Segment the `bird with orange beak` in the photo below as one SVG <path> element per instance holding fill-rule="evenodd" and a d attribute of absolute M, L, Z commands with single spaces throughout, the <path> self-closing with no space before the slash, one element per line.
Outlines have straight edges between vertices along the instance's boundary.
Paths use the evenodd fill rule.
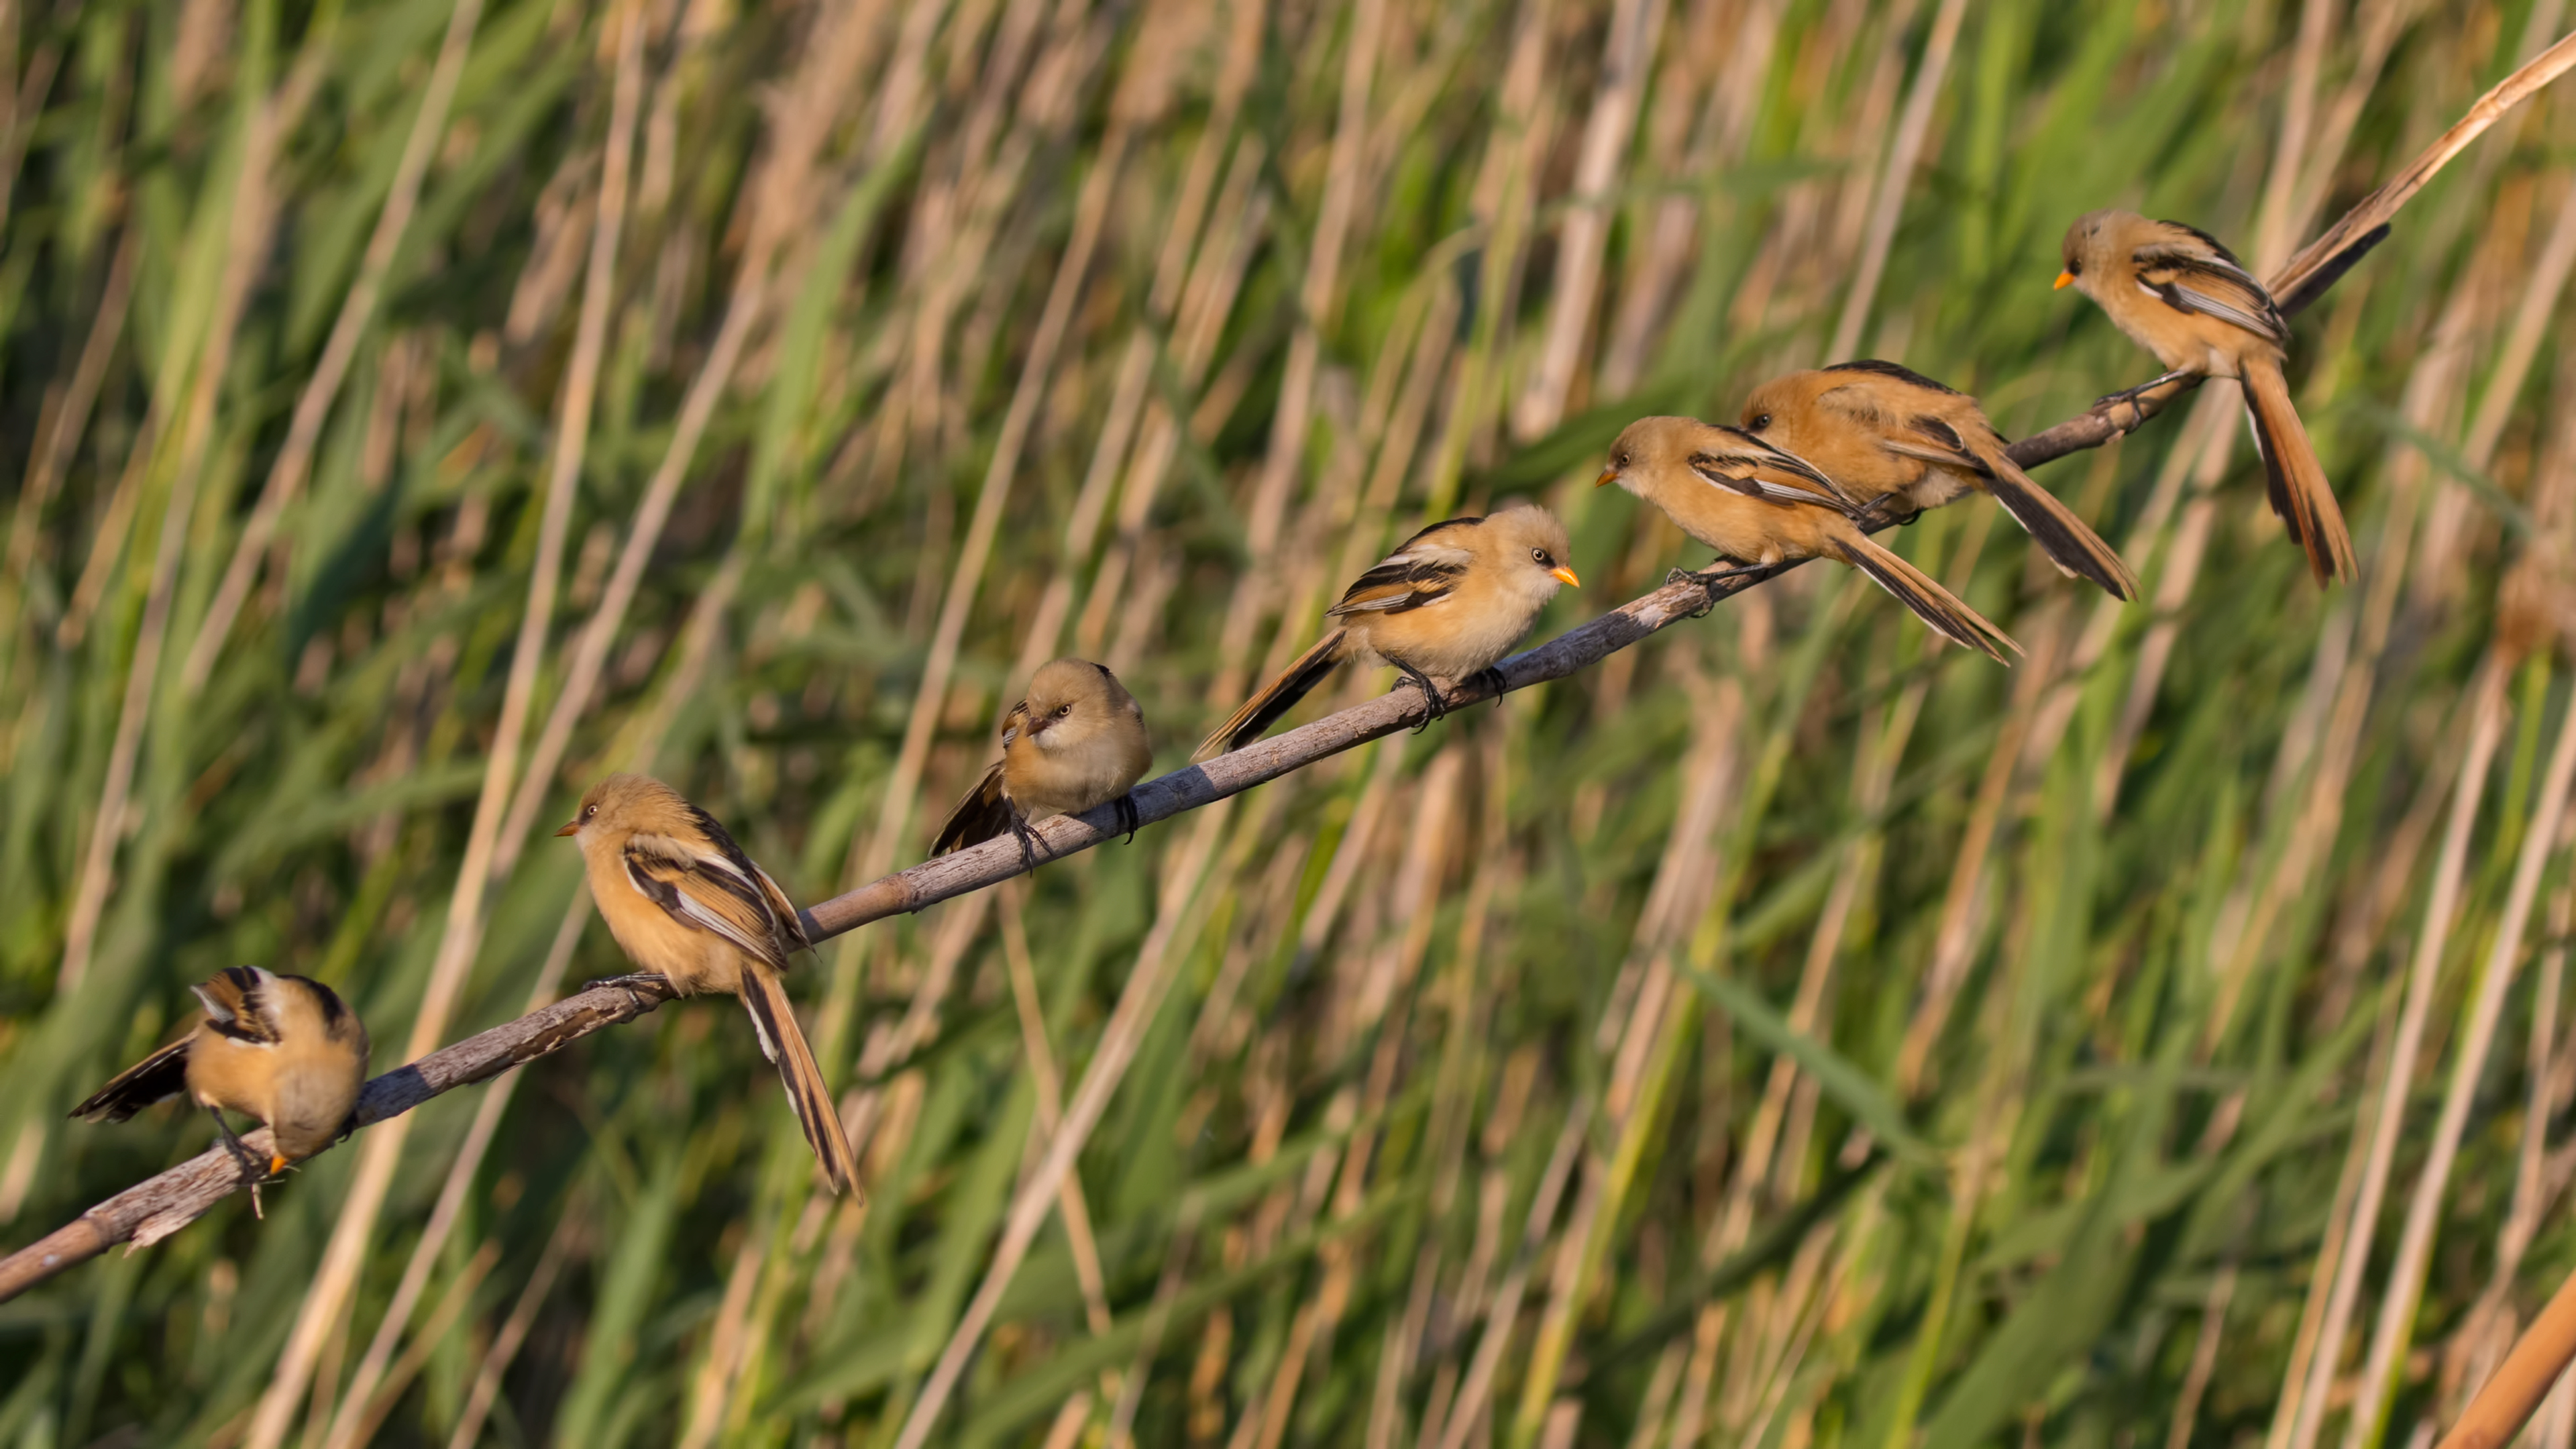
<path fill-rule="evenodd" d="M 255 966 L 234 966 L 192 989 L 206 1014 L 194 1030 L 121 1073 L 70 1111 L 72 1119 L 123 1123 L 144 1107 L 184 1092 L 213 1118 L 224 1143 L 254 1182 L 321 1151 L 346 1132 L 365 1075 L 370 1049 L 368 1035 L 356 1016 L 329 987 L 301 976 L 277 974 Z M 264 1163 L 232 1129 L 223 1114 L 229 1110 L 253 1117 L 271 1129 L 272 1151 Z"/>
<path fill-rule="evenodd" d="M 1448 519 L 1419 531 L 1351 584 L 1326 616 L 1339 623 L 1202 741 L 1191 760 L 1203 761 L 1250 744 L 1346 660 L 1391 664 L 1425 699 L 1424 727 L 1447 712 L 1437 678 L 1454 684 L 1483 674 L 1511 653 L 1561 587 L 1580 585 L 1567 560 L 1570 545 L 1564 525 L 1543 506 L 1517 502 L 1488 515 Z"/>
<path fill-rule="evenodd" d="M 591 788 L 571 820 L 555 833 L 578 841 L 594 901 L 618 944 L 646 974 L 592 985 L 656 978 L 682 996 L 711 992 L 737 995 L 750 1016 L 764 1056 L 775 1064 L 804 1134 L 834 1192 L 858 1184 L 858 1167 L 832 1096 L 782 983 L 790 956 L 811 945 L 796 909 L 773 879 L 749 858 L 715 819 L 659 780 L 636 774 L 614 774 Z"/>

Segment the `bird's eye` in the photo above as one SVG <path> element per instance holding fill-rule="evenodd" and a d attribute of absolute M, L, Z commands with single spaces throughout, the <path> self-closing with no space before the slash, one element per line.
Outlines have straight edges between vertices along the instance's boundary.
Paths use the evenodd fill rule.
<path fill-rule="evenodd" d="M 2074 276 L 2081 276 L 2083 272 L 2083 267 L 2080 259 L 2070 259 L 2065 263 L 2068 274 Z"/>
<path fill-rule="evenodd" d="M 595 818 L 598 813 L 599 808 L 597 804 L 593 803 L 585 808 L 584 812 L 584 818 Z"/>
<path fill-rule="evenodd" d="M 1773 416 L 1767 412 L 1757 416 L 1750 425 L 1752 431 L 1758 432 L 1768 427 L 1773 422 Z"/>
<path fill-rule="evenodd" d="M 1054 713 L 1055 717 L 1060 718 L 1068 717 L 1073 712 L 1074 706 L 1070 703 L 1066 703 L 1058 708 Z"/>
<path fill-rule="evenodd" d="M 1534 548 L 1531 551 L 1531 557 L 1542 568 L 1550 566 L 1550 557 L 1544 549 Z"/>

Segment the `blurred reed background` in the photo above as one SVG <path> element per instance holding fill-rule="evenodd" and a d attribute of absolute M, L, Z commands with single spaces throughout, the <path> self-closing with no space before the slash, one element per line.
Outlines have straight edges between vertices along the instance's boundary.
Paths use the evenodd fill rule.
<path fill-rule="evenodd" d="M 2248 1445 L 2371 1449 L 2447 1418 L 2570 1265 L 2569 688 L 2553 642 L 2576 597 L 2576 355 L 2556 346 L 2576 240 L 2575 99 L 2560 91 L 2480 140 L 2299 328 L 2294 378 L 2363 550 L 2362 585 L 2320 593 L 2268 514 L 2231 388 L 2044 475 L 2141 568 L 2152 602 L 2121 609 L 2059 578 L 1990 506 L 1951 508 L 1892 538 L 2029 646 L 2012 671 L 1948 648 L 1841 570 L 1805 569 L 1571 680 L 1348 755 L 1011 885 L 841 939 L 792 978 L 869 1169 L 870 1206 L 819 1196 L 792 1118 L 731 1003 L 686 1003 L 376 1130 L 151 1249 L 88 1263 L 0 1311 L 0 1445 L 889 1444 L 983 1272 L 1003 1209 L 1144 952 L 1178 981 L 933 1438 L 954 1445 Z M 1310 642 L 1328 593 L 1422 521 L 1533 493 L 1568 517 L 1585 586 L 1547 616 L 1552 633 L 1704 560 L 1652 512 L 1587 485 L 1610 433 L 1645 411 L 1726 415 L 1768 371 L 1874 353 L 1979 392 L 2007 433 L 2034 431 L 2155 370 L 2088 305 L 2047 287 L 2070 218 L 2115 203 L 2204 224 L 2268 271 L 2568 23 L 2562 0 L 1226 0 L 388 0 L 0 3 L 0 453 L 18 467 L 0 615 L 0 1232 L 21 1243 L 205 1143 L 200 1113 L 77 1127 L 64 1108 L 192 1016 L 184 985 L 236 961 L 317 976 L 360 1007 L 384 1069 L 621 965 L 549 829 L 604 770 L 652 767 L 710 807 L 804 901 L 913 861 L 1033 664 L 1068 651 L 1107 661 L 1143 700 L 1168 769 L 1253 680 Z M 2576 1402 L 2560 1396 L 2533 1433 L 2567 1449 Z"/>

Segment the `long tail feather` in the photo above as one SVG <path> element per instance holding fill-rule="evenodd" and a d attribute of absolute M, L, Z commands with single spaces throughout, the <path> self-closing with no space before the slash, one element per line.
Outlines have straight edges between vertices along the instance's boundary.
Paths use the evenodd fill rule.
<path fill-rule="evenodd" d="M 2322 585 L 2339 576 L 2348 580 L 2357 577 L 2357 560 L 2343 515 L 2306 431 L 2292 403 L 2286 380 L 2276 361 L 2259 357 L 2246 361 L 2241 382 L 2250 422 L 2265 464 L 2272 508 L 2308 555 L 2314 577 Z"/>
<path fill-rule="evenodd" d="M 2126 601 L 2138 597 L 2139 581 L 2124 560 L 2075 512 L 2029 476 L 2002 451 L 1980 459 L 1988 466 L 1988 487 L 1998 501 L 2064 573 L 2092 581 L 2114 597 Z"/>
<path fill-rule="evenodd" d="M 1945 637 L 2006 664 L 2004 650 L 2021 653 L 2021 647 L 2000 629 L 1907 561 L 1856 531 L 1849 538 L 1836 541 L 1844 560 L 1863 572 Z"/>
<path fill-rule="evenodd" d="M 998 760 L 958 802 L 936 836 L 929 853 L 934 857 L 991 840 L 1009 828 L 1011 807 L 1002 790 L 1002 765 Z"/>
<path fill-rule="evenodd" d="M 1321 683 L 1343 660 L 1348 630 L 1337 629 L 1324 636 L 1203 740 L 1190 758 L 1194 764 L 1249 745 Z"/>
<path fill-rule="evenodd" d="M 855 1155 L 842 1127 L 835 1102 L 797 1020 L 780 977 L 769 967 L 746 962 L 741 981 L 740 999 L 753 1020 L 764 1053 L 777 1065 L 783 1084 L 805 1136 L 834 1191 L 858 1188 L 859 1172 Z"/>
<path fill-rule="evenodd" d="M 146 1107 L 185 1091 L 186 1062 L 194 1031 L 124 1070 L 67 1114 L 76 1120 L 124 1122 Z"/>

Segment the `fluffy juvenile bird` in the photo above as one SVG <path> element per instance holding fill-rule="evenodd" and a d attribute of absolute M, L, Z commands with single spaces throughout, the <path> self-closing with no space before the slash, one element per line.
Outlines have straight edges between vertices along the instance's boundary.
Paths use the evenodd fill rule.
<path fill-rule="evenodd" d="M 2357 563 L 2345 521 L 2303 423 L 2292 404 L 2284 370 L 2289 328 L 2267 290 L 2216 239 L 2188 225 L 2104 209 L 2076 219 L 2064 238 L 2058 288 L 2072 285 L 2094 300 L 2123 332 L 2153 353 L 2168 370 L 2164 375 L 2113 397 L 2131 397 L 2169 381 L 2192 375 L 2238 379 L 2266 471 L 2272 508 L 2305 550 L 2318 582 L 2356 576 Z"/>
<path fill-rule="evenodd" d="M 1024 865 L 1033 869 L 1037 859 L 1029 826 L 1060 814 L 1077 815 L 1116 800 L 1120 821 L 1131 835 L 1136 827 L 1135 805 L 1128 792 L 1151 763 L 1152 750 L 1139 704 L 1104 665 L 1065 657 L 1043 665 L 1032 675 L 1026 695 L 1009 710 L 1002 735 L 1002 755 L 953 808 L 931 847 L 934 857 L 987 841 L 1007 831 L 1020 841 Z"/>
<path fill-rule="evenodd" d="M 1484 517 L 1460 517 L 1426 527 L 1351 584 L 1327 615 L 1340 623 L 1205 738 L 1191 758 L 1199 762 L 1250 744 L 1347 659 L 1392 665 L 1423 694 L 1427 723 L 1446 714 L 1441 679 L 1452 685 L 1481 674 L 1508 655 L 1562 586 L 1580 586 L 1566 561 L 1571 546 L 1562 523 L 1543 507 L 1518 502 Z"/>
<path fill-rule="evenodd" d="M 205 1018 L 193 1031 L 119 1074 L 68 1114 L 79 1120 L 122 1122 L 150 1104 L 184 1092 L 213 1118 L 225 1144 L 253 1178 L 263 1175 L 261 1162 L 233 1131 L 223 1114 L 227 1109 L 255 1118 L 270 1128 L 274 1147 L 264 1169 L 270 1174 L 321 1151 L 345 1132 L 366 1072 L 370 1043 L 362 1023 L 330 988 L 307 978 L 237 965 L 191 989 L 205 1009 Z"/>
<path fill-rule="evenodd" d="M 581 848 L 593 899 L 619 945 L 649 975 L 664 978 L 679 995 L 734 993 L 748 1010 L 764 1055 L 776 1065 L 800 1125 L 834 1191 L 857 1184 L 857 1164 L 823 1075 L 798 1024 L 782 975 L 793 952 L 811 946 L 791 901 L 715 819 L 657 779 L 615 773 L 592 788 L 557 836 L 573 836 Z"/>
<path fill-rule="evenodd" d="M 1976 399 L 1894 363 L 1867 359 L 1788 374 L 1760 385 L 1742 410 L 1743 428 L 1818 468 L 1862 504 L 1899 516 L 1946 504 L 1971 491 L 1991 493 L 2067 576 L 2088 578 L 2116 598 L 2133 599 L 2139 590 L 2133 571 L 2084 521 L 2016 465 Z"/>
<path fill-rule="evenodd" d="M 2020 650 L 2007 635 L 1906 560 L 1872 541 L 1853 519 L 1858 507 L 1815 466 L 1742 430 L 1683 417 L 1647 417 L 1630 424 L 1616 439 L 1596 487 L 1614 483 L 1661 509 L 1686 533 L 1742 567 L 1692 576 L 1706 583 L 1797 559 L 1829 558 L 1858 568 L 1945 637 L 2002 661 L 2004 649 Z"/>

